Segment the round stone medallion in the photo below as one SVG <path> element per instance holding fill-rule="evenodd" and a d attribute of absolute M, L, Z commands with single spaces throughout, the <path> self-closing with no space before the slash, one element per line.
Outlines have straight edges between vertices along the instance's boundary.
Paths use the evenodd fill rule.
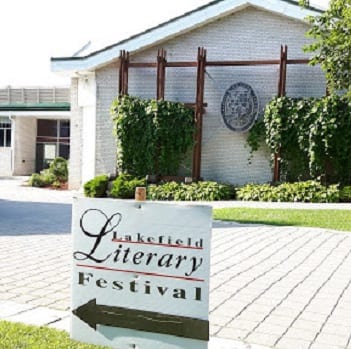
<path fill-rule="evenodd" d="M 239 132 L 243 132 L 250 129 L 256 121 L 258 113 L 258 98 L 251 86 L 241 81 L 230 86 L 225 93 L 221 105 L 221 112 L 224 122 L 229 129 Z"/>

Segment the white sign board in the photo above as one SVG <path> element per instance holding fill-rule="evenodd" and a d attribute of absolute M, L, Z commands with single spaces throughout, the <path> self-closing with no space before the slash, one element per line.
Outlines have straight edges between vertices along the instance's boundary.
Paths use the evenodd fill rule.
<path fill-rule="evenodd" d="M 56 155 L 56 144 L 45 144 L 44 147 L 44 159 L 49 159 L 47 160 L 55 159 Z"/>
<path fill-rule="evenodd" d="M 209 324 L 208 320 L 211 214 L 211 207 L 145 202 L 137 202 L 107 199 L 97 199 L 77 198 L 73 205 L 73 225 L 72 312 L 72 322 L 71 337 L 78 340 L 120 349 L 181 349 L 207 349 Z"/>

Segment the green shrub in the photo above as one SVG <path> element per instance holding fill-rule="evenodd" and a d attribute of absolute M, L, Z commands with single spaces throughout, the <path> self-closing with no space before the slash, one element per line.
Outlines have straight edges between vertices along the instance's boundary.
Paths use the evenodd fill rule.
<path fill-rule="evenodd" d="M 250 201 L 264 201 L 287 202 L 313 202 L 317 203 L 330 202 L 339 202 L 339 191 L 336 185 L 331 185 L 328 187 L 321 185 L 319 182 L 310 180 L 310 181 L 291 183 L 283 183 L 276 186 L 272 186 L 268 184 L 254 185 L 256 184 L 249 184 L 242 187 L 237 190 L 237 197 L 239 200 Z"/>
<path fill-rule="evenodd" d="M 311 98 L 305 99 L 301 98 L 279 97 L 273 99 L 266 105 L 263 122 L 258 122 L 250 131 L 247 140 L 252 152 L 260 148 L 264 138 L 273 159 L 275 154 L 279 153 L 279 159 L 282 178 L 288 181 L 302 181 L 310 179 L 316 180 L 323 175 L 327 184 L 336 183 L 351 185 L 351 159 L 350 155 L 351 145 L 351 137 L 344 136 L 351 133 L 351 105 L 349 95 L 332 95 L 321 98 Z"/>
<path fill-rule="evenodd" d="M 64 158 L 58 157 L 53 160 L 48 169 L 43 170 L 39 173 L 41 174 L 33 173 L 28 182 L 30 186 L 37 187 L 44 187 L 49 186 L 57 188 L 60 188 L 63 183 L 67 182 L 68 178 L 68 166 L 67 162 Z"/>
<path fill-rule="evenodd" d="M 53 185 L 54 182 L 55 184 L 56 178 L 49 170 L 50 169 L 46 169 L 42 171 L 41 170 L 40 174 L 36 173 L 32 174 L 28 182 L 30 186 L 37 187 L 45 187 Z"/>
<path fill-rule="evenodd" d="M 229 200 L 234 198 L 234 188 L 230 185 L 222 184 L 211 181 L 203 181 L 189 184 L 170 182 L 159 185 L 150 185 L 148 188 L 148 198 L 151 200 L 164 200 L 187 201 L 206 201 Z"/>
<path fill-rule="evenodd" d="M 28 183 L 30 186 L 37 187 L 44 187 L 46 185 L 42 178 L 40 174 L 36 173 L 33 173 L 29 179 Z"/>
<path fill-rule="evenodd" d="M 263 184 L 259 185 L 253 184 L 248 184 L 238 189 L 237 188 L 236 195 L 237 199 L 245 201 L 275 201 L 277 200 L 273 200 L 275 188 L 270 186 L 269 184 Z"/>
<path fill-rule="evenodd" d="M 50 169 L 46 169 L 42 171 L 41 170 L 40 175 L 42 180 L 46 186 L 53 184 L 56 180 L 57 182 L 57 177 L 52 173 Z"/>
<path fill-rule="evenodd" d="M 50 173 L 52 173 L 56 178 L 59 182 L 66 182 L 68 179 L 68 164 L 67 160 L 61 157 L 57 157 L 51 162 L 49 167 Z"/>
<path fill-rule="evenodd" d="M 149 185 L 147 191 L 148 199 L 153 200 L 157 200 L 170 201 L 175 200 L 175 193 L 179 192 L 181 190 L 180 187 L 180 183 L 179 183 L 172 181 L 173 182 L 168 182 L 163 184 L 155 185 Z"/>
<path fill-rule="evenodd" d="M 146 186 L 146 180 L 144 179 L 139 179 L 127 174 L 121 174 L 113 181 L 111 190 L 109 194 L 109 196 L 114 197 L 112 198 L 130 199 L 134 198 L 135 194 L 135 188 L 138 187 L 142 187 Z"/>
<path fill-rule="evenodd" d="M 340 190 L 340 194 L 339 194 L 341 203 L 342 202 L 351 202 L 351 186 L 346 186 Z"/>
<path fill-rule="evenodd" d="M 104 175 L 99 175 L 85 183 L 83 187 L 85 196 L 90 197 L 106 197 L 107 193 L 108 184 L 109 178 L 108 176 L 103 174 Z"/>

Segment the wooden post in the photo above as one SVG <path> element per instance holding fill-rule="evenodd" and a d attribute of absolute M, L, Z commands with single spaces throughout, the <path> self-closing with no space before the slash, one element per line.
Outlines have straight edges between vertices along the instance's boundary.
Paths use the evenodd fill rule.
<path fill-rule="evenodd" d="M 282 83 L 281 96 L 285 96 L 286 94 L 286 86 L 287 68 L 287 63 L 288 47 L 289 46 L 285 45 L 285 49 L 283 53 L 282 61 L 281 66 L 282 64 Z"/>
<path fill-rule="evenodd" d="M 157 100 L 162 100 L 164 99 L 165 91 L 165 70 L 167 62 L 166 59 L 166 52 L 164 49 L 160 49 L 159 51 L 158 49 L 157 62 Z"/>
<path fill-rule="evenodd" d="M 127 95 L 128 93 L 128 76 L 129 58 L 129 52 L 126 52 L 126 54 L 123 72 L 123 91 L 122 91 L 124 95 Z"/>
<path fill-rule="evenodd" d="M 197 68 L 197 86 L 196 93 L 195 116 L 195 125 L 196 129 L 195 138 L 195 143 L 193 151 L 192 176 L 194 180 L 199 180 L 201 176 L 201 154 L 202 132 L 203 109 L 204 95 L 205 69 L 206 65 L 206 50 L 202 47 L 203 48 L 198 47 Z"/>
<path fill-rule="evenodd" d="M 119 59 L 119 70 L 118 75 L 119 73 L 118 91 L 118 95 L 120 96 L 122 95 L 123 85 L 123 74 L 124 58 L 124 50 L 120 50 Z"/>
<path fill-rule="evenodd" d="M 121 96 L 122 94 L 123 76 L 122 72 L 123 64 L 123 50 L 119 51 L 119 59 L 118 76 L 118 95 Z"/>
<path fill-rule="evenodd" d="M 146 201 L 146 187 L 136 187 L 135 190 L 135 201 Z"/>
<path fill-rule="evenodd" d="M 278 97 L 280 97 L 285 96 L 286 92 L 286 85 L 287 63 L 287 53 L 288 49 L 286 44 L 284 49 L 282 45 L 281 47 L 280 64 L 279 72 L 278 91 Z M 280 160 L 281 154 L 280 147 L 278 151 L 278 152 L 274 154 L 274 165 L 273 178 L 273 182 L 276 182 L 280 180 Z"/>
<path fill-rule="evenodd" d="M 120 96 L 128 94 L 128 74 L 129 56 L 129 52 L 122 50 L 121 49 L 119 59 L 120 63 L 119 70 L 119 90 L 118 92 Z"/>

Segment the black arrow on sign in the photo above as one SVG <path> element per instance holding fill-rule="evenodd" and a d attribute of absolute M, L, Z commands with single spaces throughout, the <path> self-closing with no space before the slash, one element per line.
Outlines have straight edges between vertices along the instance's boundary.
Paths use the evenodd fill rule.
<path fill-rule="evenodd" d="M 174 315 L 169 315 L 156 312 L 138 310 L 112 306 L 100 305 L 96 304 L 96 299 L 91 300 L 71 312 L 96 331 L 97 324 L 106 326 L 126 328 L 149 332 L 159 333 L 207 341 L 209 340 L 209 322 L 205 320 Z"/>

